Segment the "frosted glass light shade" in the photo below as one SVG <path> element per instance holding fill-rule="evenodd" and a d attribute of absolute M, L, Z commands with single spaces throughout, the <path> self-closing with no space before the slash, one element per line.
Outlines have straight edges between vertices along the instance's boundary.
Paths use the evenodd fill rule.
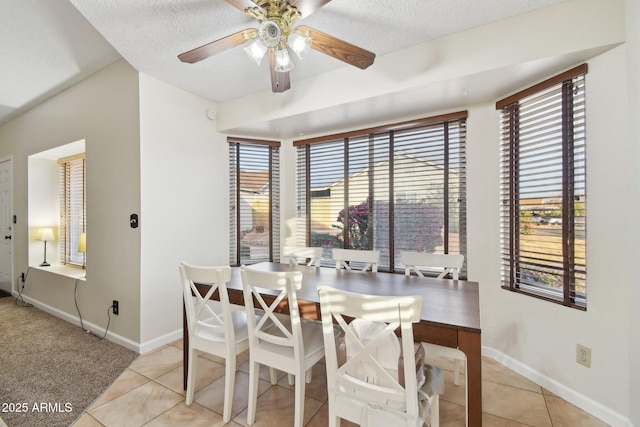
<path fill-rule="evenodd" d="M 291 70 L 294 66 L 293 62 L 292 62 L 286 49 L 279 49 L 275 51 L 275 72 L 286 72 Z"/>
<path fill-rule="evenodd" d="M 251 44 L 243 49 L 247 55 L 259 65 L 261 64 L 261 60 L 265 55 L 267 51 L 267 47 L 264 46 L 260 40 L 256 40 Z"/>
<path fill-rule="evenodd" d="M 299 32 L 294 30 L 292 31 L 287 40 L 288 46 L 295 52 L 299 59 L 304 59 L 311 49 L 312 39 L 308 34 L 303 34 Z"/>

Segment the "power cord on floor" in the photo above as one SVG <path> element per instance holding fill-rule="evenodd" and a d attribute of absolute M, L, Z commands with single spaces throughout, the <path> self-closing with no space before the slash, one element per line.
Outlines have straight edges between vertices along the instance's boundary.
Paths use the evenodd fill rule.
<path fill-rule="evenodd" d="M 21 307 L 33 307 L 33 305 L 24 301 L 22 293 L 26 284 L 26 281 L 31 267 L 28 267 L 26 274 L 22 274 L 16 278 L 16 287 L 18 290 L 18 297 L 16 297 L 15 302 L 16 306 Z M 19 279 L 23 282 L 20 284 Z M 22 301 L 22 303 L 19 302 Z"/>
<path fill-rule="evenodd" d="M 77 297 L 77 289 L 79 281 L 83 278 L 79 278 L 75 280 L 74 294 L 74 298 L 75 304 L 80 321 L 80 325 L 82 329 L 88 333 L 97 337 L 100 339 L 104 339 L 107 335 L 111 319 L 110 315 L 110 311 L 113 307 L 113 305 L 109 306 L 107 310 L 108 322 L 103 336 L 99 336 L 99 335 L 84 327 L 83 322 L 82 316 L 79 307 Z"/>

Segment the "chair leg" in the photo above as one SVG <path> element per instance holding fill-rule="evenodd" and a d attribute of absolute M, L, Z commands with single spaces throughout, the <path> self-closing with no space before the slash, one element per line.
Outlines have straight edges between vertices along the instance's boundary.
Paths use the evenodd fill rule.
<path fill-rule="evenodd" d="M 296 375 L 295 382 L 295 406 L 294 423 L 294 427 L 303 427 L 304 415 L 304 405 L 305 389 L 306 385 L 305 381 L 302 377 L 302 375 Z"/>
<path fill-rule="evenodd" d="M 313 368 L 314 367 L 310 368 L 306 371 L 305 380 L 307 384 L 311 383 L 312 381 L 312 372 Z"/>
<path fill-rule="evenodd" d="M 454 381 L 453 381 L 456 386 L 460 385 L 460 365 L 461 361 L 458 359 L 454 359 Z"/>
<path fill-rule="evenodd" d="M 248 425 L 252 425 L 255 421 L 256 410 L 258 389 L 259 375 L 260 364 L 256 362 L 250 362 L 249 383 L 249 394 L 248 399 L 247 422 Z"/>
<path fill-rule="evenodd" d="M 439 395 L 434 395 L 431 400 L 430 415 L 431 413 L 430 420 L 430 427 L 439 427 Z"/>
<path fill-rule="evenodd" d="M 196 351 L 191 347 L 188 352 L 188 361 L 187 384 L 187 388 L 186 392 L 185 401 L 186 405 L 191 405 L 193 401 L 195 385 L 196 381 L 197 362 L 197 358 Z"/>
<path fill-rule="evenodd" d="M 295 384 L 294 379 L 294 375 L 292 374 L 288 374 L 288 383 L 289 385 L 293 385 Z"/>
<path fill-rule="evenodd" d="M 232 407 L 234 387 L 235 383 L 236 361 L 236 355 L 231 355 L 233 356 L 229 356 L 225 362 L 225 390 L 224 401 L 223 418 L 223 422 L 228 423 L 231 418 Z"/>
<path fill-rule="evenodd" d="M 277 383 L 277 376 L 276 369 L 271 367 L 270 368 L 270 381 L 272 385 L 276 385 Z"/>

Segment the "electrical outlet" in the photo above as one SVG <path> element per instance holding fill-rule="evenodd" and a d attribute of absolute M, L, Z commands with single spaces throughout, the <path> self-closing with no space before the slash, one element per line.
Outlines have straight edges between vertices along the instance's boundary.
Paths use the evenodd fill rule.
<path fill-rule="evenodd" d="M 591 348 L 586 347 L 579 344 L 577 344 L 576 349 L 576 362 L 590 368 L 591 366 Z"/>
<path fill-rule="evenodd" d="M 114 316 L 115 315 L 119 315 L 119 301 L 117 300 L 113 300 L 112 307 Z"/>

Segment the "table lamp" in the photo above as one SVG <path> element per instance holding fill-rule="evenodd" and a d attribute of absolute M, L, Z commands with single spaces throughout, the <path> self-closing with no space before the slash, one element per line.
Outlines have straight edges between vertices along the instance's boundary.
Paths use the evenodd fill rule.
<path fill-rule="evenodd" d="M 44 241 L 44 259 L 40 266 L 50 266 L 50 265 L 46 260 L 46 255 L 47 241 L 51 241 L 55 240 L 53 230 L 52 228 L 40 228 L 39 233 L 39 238 L 38 240 Z"/>
<path fill-rule="evenodd" d="M 82 268 L 85 269 L 86 267 L 86 233 L 81 233 L 79 236 L 78 245 L 77 249 L 78 253 L 82 253 L 83 255 L 83 263 Z"/>

